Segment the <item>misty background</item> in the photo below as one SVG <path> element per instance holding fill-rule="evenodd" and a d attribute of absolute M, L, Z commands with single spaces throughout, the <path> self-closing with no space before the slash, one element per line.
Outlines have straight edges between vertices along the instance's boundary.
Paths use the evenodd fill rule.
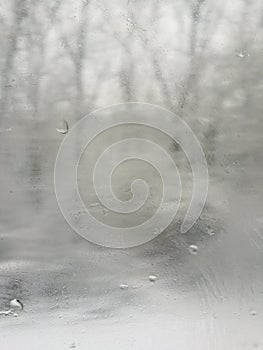
<path fill-rule="evenodd" d="M 107 0 L 65 1 L 1 0 L 0 7 L 1 49 L 0 54 L 1 81 L 0 94 L 0 310 L 8 310 L 10 299 L 19 298 L 26 307 L 17 317 L 0 316 L 0 341 L 4 349 L 19 349 L 22 343 L 28 349 L 61 349 L 73 347 L 80 349 L 193 349 L 249 349 L 262 347 L 263 297 L 263 176 L 263 122 L 263 72 L 263 6 L 260 1 L 244 0 L 151 0 Z M 202 215 L 193 228 L 183 235 L 178 232 L 183 213 L 156 239 L 140 247 L 121 250 L 107 249 L 88 242 L 77 235 L 67 224 L 59 210 L 55 196 L 53 180 L 56 155 L 64 136 L 55 130 L 64 119 L 70 126 L 95 109 L 118 103 L 133 101 L 145 102 L 162 106 L 182 117 L 194 131 L 203 147 L 209 166 L 210 182 L 207 202 Z M 181 152 L 177 145 L 162 140 L 162 136 L 155 135 L 176 160 Z M 125 176 L 131 171 L 124 168 L 120 176 L 127 192 L 129 185 Z M 191 244 L 199 246 L 195 256 L 188 251 Z M 134 170 L 145 173 L 139 164 L 132 164 Z M 149 282 L 148 275 L 156 275 L 157 281 Z M 187 175 L 189 168 L 185 163 L 182 168 Z M 119 288 L 122 283 L 128 284 L 128 289 Z M 120 130 L 120 135 L 127 135 L 127 130 Z"/>

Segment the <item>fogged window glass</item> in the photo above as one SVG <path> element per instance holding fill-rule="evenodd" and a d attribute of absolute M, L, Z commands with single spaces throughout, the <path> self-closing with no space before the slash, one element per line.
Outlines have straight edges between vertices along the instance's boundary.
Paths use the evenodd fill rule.
<path fill-rule="evenodd" d="M 263 239 L 263 137 L 262 108 L 263 80 L 263 6 L 260 1 L 244 0 L 223 1 L 209 0 L 65 0 L 9 0 L 0 3 L 1 52 L 0 57 L 0 337 L 1 349 L 108 349 L 168 349 L 260 349 L 263 345 L 262 331 L 263 295 L 262 259 Z"/>

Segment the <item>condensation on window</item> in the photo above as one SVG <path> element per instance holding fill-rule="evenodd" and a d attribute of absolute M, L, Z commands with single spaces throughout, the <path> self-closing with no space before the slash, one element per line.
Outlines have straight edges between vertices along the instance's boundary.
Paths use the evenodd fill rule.
<path fill-rule="evenodd" d="M 263 6 L 260 1 L 244 0 L 121 0 L 39 0 L 3 0 L 0 6 L 1 49 L 0 54 L 0 312 L 0 342 L 3 349 L 14 350 L 24 347 L 29 350 L 42 349 L 117 349 L 246 350 L 263 347 L 262 327 L 263 317 L 263 176 L 263 104 Z"/>

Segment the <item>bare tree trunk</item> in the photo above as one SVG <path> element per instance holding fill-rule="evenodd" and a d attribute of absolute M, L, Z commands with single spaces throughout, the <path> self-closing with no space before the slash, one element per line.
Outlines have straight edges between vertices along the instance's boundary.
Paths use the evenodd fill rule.
<path fill-rule="evenodd" d="M 17 42 L 18 38 L 21 34 L 21 22 L 23 17 L 22 12 L 24 1 L 14 0 L 13 5 L 13 12 L 14 16 L 13 23 L 13 31 L 11 36 L 10 43 L 7 49 L 4 66 L 2 72 L 2 78 L 3 82 L 2 85 L 1 104 L 0 102 L 1 114 L 2 116 L 6 116 L 9 100 L 9 91 L 10 79 L 13 68 L 13 64 L 14 58 L 16 54 Z"/>
<path fill-rule="evenodd" d="M 199 58 L 196 52 L 197 44 L 197 38 L 198 28 L 200 20 L 200 14 L 201 8 L 205 0 L 196 0 L 196 2 L 192 4 L 191 9 L 191 20 L 190 41 L 189 50 L 190 58 L 189 71 L 183 87 L 183 90 L 179 99 L 179 107 L 181 110 L 182 115 L 184 110 L 187 101 L 187 97 L 194 84 L 197 79 L 198 69 L 198 60 Z"/>

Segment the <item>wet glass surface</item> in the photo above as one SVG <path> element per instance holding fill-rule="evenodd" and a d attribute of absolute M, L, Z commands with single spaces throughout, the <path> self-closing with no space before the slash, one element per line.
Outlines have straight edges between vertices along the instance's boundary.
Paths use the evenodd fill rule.
<path fill-rule="evenodd" d="M 1 47 L 0 58 L 1 77 L 0 162 L 0 344 L 3 349 L 20 349 L 22 344 L 28 349 L 93 349 L 250 349 L 263 347 L 262 328 L 263 316 L 263 239 L 263 141 L 262 104 L 263 82 L 262 64 L 263 52 L 263 8 L 260 1 L 236 0 L 230 2 L 210 0 L 96 1 L 46 1 L 14 0 L 1 2 L 0 8 Z M 71 127 L 85 115 L 99 108 L 114 104 L 138 101 L 165 107 L 186 121 L 200 141 L 207 159 L 210 179 L 207 200 L 200 218 L 188 232 L 181 234 L 180 227 L 192 189 L 189 163 L 183 159 L 182 151 L 162 134 L 153 132 L 149 137 L 170 152 L 172 158 L 179 160 L 184 186 L 182 209 L 175 220 L 156 238 L 141 246 L 124 249 L 112 249 L 96 245 L 77 235 L 67 223 L 59 209 L 54 188 L 54 167 L 59 147 Z M 123 167 L 118 176 L 113 179 L 113 187 L 122 200 L 130 199 L 131 171 L 144 175 L 152 186 L 151 209 L 159 200 L 158 181 L 154 171 L 145 169 L 143 164 L 135 162 Z M 79 179 L 84 198 L 98 217 L 105 218 L 105 212 L 84 182 L 90 170 L 88 162 L 80 166 Z M 130 127 L 128 131 L 120 129 L 113 137 L 140 137 L 146 134 Z M 106 141 L 95 140 L 91 153 L 94 157 L 111 139 L 106 134 Z M 25 307 L 6 314 L 14 298 L 19 299 Z M 143 211 L 136 217 L 142 220 L 150 211 Z M 116 222 L 117 218 L 106 212 L 106 219 Z M 73 149 L 68 159 L 75 158 Z"/>

